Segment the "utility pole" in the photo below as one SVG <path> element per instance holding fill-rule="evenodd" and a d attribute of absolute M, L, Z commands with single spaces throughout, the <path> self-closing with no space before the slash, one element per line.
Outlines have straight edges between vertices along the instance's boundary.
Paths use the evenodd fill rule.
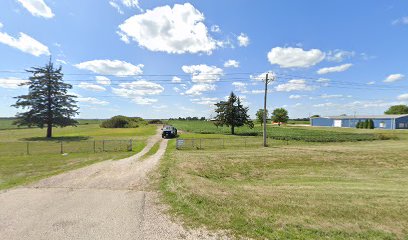
<path fill-rule="evenodd" d="M 265 87 L 264 104 L 263 122 L 263 143 L 264 147 L 267 147 L 267 125 L 266 127 L 267 121 L 267 100 L 268 84 L 273 81 L 275 80 L 275 75 L 274 77 L 272 73 L 266 73 L 265 83 Z"/>

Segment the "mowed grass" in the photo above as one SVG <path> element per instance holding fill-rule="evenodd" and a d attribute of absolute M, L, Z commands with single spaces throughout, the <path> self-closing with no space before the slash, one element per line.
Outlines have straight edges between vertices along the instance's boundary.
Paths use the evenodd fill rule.
<path fill-rule="evenodd" d="M 299 127 L 294 125 L 280 126 L 274 126 L 268 125 L 267 130 L 269 138 L 279 140 L 291 140 L 313 142 L 338 142 L 361 141 L 368 141 L 384 139 L 390 139 L 397 138 L 397 135 L 390 131 L 378 130 L 360 130 L 352 129 L 352 131 L 341 129 L 329 128 Z M 168 122 L 177 128 L 187 132 L 205 134 L 230 134 L 230 127 L 216 127 L 212 122 L 206 121 L 187 121 L 173 120 Z M 236 135 L 243 136 L 262 136 L 263 128 L 258 124 L 252 129 L 246 126 L 236 128 Z"/>
<path fill-rule="evenodd" d="M 404 141 L 383 141 L 342 143 L 316 143 L 282 147 L 214 150 L 175 150 L 175 141 L 171 142 L 160 167 L 160 188 L 164 201 L 171 206 L 171 211 L 182 219 L 186 224 L 194 227 L 203 226 L 216 230 L 227 230 L 235 237 L 248 237 L 258 239 L 408 239 L 408 144 Z"/>
<path fill-rule="evenodd" d="M 149 125 L 134 129 L 110 129 L 100 128 L 99 124 L 91 123 L 76 127 L 58 128 L 54 128 L 54 138 L 50 140 L 44 139 L 45 129 L 34 128 L 18 129 L 0 130 L 0 189 L 4 189 L 27 183 L 66 171 L 78 168 L 109 159 L 120 159 L 131 155 L 141 151 L 146 145 L 146 141 L 148 137 L 155 134 L 157 127 L 153 125 Z M 129 139 L 133 139 L 132 151 L 127 151 Z M 63 150 L 67 155 L 60 154 L 60 141 L 64 141 Z M 105 141 L 105 152 L 102 151 L 103 140 L 115 140 L 113 141 Z M 30 156 L 26 153 L 27 142 L 29 144 Z M 94 153 L 94 145 L 96 148 L 96 153 Z"/>

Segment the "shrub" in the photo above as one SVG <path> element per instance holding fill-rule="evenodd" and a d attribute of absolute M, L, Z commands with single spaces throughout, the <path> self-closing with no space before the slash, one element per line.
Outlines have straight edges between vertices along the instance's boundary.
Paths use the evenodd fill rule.
<path fill-rule="evenodd" d="M 361 121 L 360 121 L 356 124 L 356 128 L 361 128 Z"/>
<path fill-rule="evenodd" d="M 139 117 L 129 117 L 118 115 L 120 116 L 115 116 L 108 120 L 102 122 L 100 126 L 100 127 L 105 128 L 136 128 L 147 124 L 145 120 Z"/>
<path fill-rule="evenodd" d="M 374 129 L 374 122 L 371 118 L 368 122 L 368 128 L 370 129 Z"/>
<path fill-rule="evenodd" d="M 152 119 L 154 120 L 150 120 L 149 119 L 148 124 L 164 124 L 162 120 L 158 119 Z"/>

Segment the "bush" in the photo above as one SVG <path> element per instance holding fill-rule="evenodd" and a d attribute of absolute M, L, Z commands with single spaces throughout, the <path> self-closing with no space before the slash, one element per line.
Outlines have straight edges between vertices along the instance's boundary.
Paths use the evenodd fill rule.
<path fill-rule="evenodd" d="M 361 128 L 362 122 L 360 121 L 356 124 L 356 128 Z"/>
<path fill-rule="evenodd" d="M 374 129 L 374 122 L 371 118 L 369 121 L 368 128 L 370 129 Z"/>
<path fill-rule="evenodd" d="M 120 116 L 115 116 L 108 120 L 102 122 L 100 126 L 100 127 L 105 128 L 136 128 L 147 124 L 147 123 L 144 119 L 137 117 L 129 117 L 118 115 Z"/>
<path fill-rule="evenodd" d="M 158 119 L 152 119 L 154 120 L 150 120 L 149 119 L 148 124 L 164 124 L 162 120 Z"/>

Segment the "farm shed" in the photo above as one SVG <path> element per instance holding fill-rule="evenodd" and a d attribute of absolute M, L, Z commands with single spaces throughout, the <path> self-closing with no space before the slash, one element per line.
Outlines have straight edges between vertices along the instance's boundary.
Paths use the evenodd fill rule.
<path fill-rule="evenodd" d="M 408 129 L 408 114 L 404 115 L 376 115 L 354 116 L 337 116 L 321 117 L 317 117 L 311 118 L 311 126 L 336 127 L 355 128 L 358 122 L 363 122 L 372 119 L 374 123 L 374 128 L 385 129 Z"/>

